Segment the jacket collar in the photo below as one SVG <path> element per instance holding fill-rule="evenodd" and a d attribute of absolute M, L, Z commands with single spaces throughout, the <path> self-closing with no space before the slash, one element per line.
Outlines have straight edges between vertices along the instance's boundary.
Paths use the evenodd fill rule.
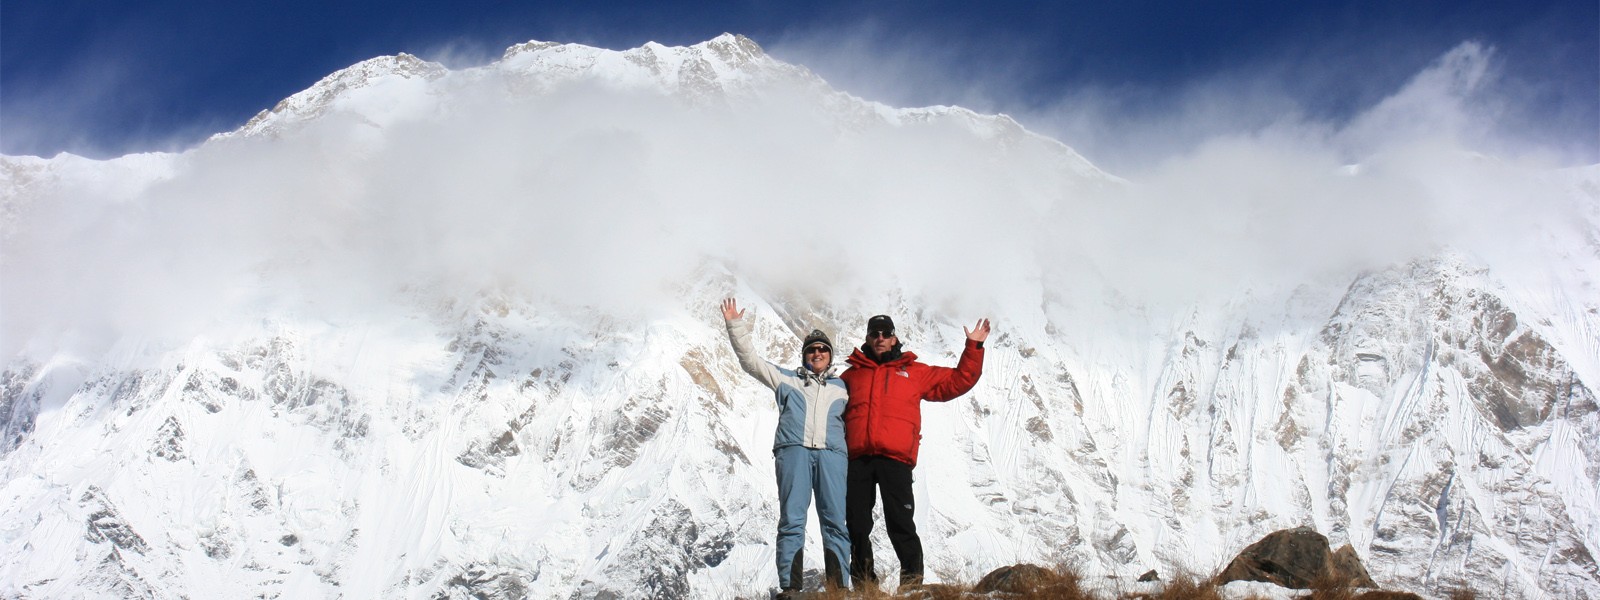
<path fill-rule="evenodd" d="M 801 378 L 808 386 L 812 380 L 825 384 L 828 380 L 836 377 L 837 365 L 830 365 L 826 370 L 821 373 L 815 373 L 808 367 L 803 364 L 796 368 L 797 376 Z"/>
<path fill-rule="evenodd" d="M 903 367 L 915 361 L 917 357 L 913 352 L 906 351 L 901 353 L 898 357 L 885 363 L 879 363 L 870 357 L 860 348 L 856 348 L 846 361 L 853 367 L 868 369 L 880 367 Z"/>

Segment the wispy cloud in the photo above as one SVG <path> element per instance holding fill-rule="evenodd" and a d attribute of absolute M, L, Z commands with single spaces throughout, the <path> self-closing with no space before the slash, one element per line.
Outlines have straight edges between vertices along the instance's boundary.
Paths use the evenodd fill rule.
<path fill-rule="evenodd" d="M 984 137 L 952 120 L 905 126 L 843 124 L 812 99 L 784 90 L 722 108 L 698 107 L 664 95 L 590 82 L 525 94 L 518 80 L 487 71 L 459 72 L 410 102 L 387 104 L 383 118 L 337 112 L 280 136 L 209 143 L 182 156 L 171 176 L 129 198 L 109 198 L 69 187 L 31 198 L 4 237 L 3 351 L 10 355 L 36 340 L 110 340 L 129 335 L 182 336 L 265 314 L 291 314 L 339 320 L 492 292 L 617 312 L 676 305 L 676 288 L 712 260 L 762 285 L 826 290 L 842 303 L 906 292 L 967 314 L 1007 302 L 1038 303 L 1037 293 L 1120 293 L 1132 303 L 1164 304 L 1232 294 L 1245 287 L 1344 275 L 1451 246 L 1490 251 L 1562 213 L 1565 197 L 1515 160 L 1490 159 L 1472 151 L 1495 146 L 1482 94 L 1493 80 L 1493 52 L 1466 43 L 1351 120 L 1321 123 L 1296 112 L 1292 101 L 1267 92 L 1253 102 L 1272 118 L 1235 123 L 1225 86 L 1199 88 L 1169 115 L 1113 122 L 1161 147 L 1126 185 L 1085 186 L 1040 139 Z"/>

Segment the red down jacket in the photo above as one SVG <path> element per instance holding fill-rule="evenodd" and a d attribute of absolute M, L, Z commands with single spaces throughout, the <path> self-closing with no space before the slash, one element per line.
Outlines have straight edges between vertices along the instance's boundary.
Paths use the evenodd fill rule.
<path fill-rule="evenodd" d="M 917 362 L 915 353 L 907 352 L 884 364 L 879 364 L 858 348 L 846 359 L 850 367 L 840 376 L 848 386 L 849 397 L 844 413 L 846 443 L 850 459 L 876 455 L 894 459 L 915 467 L 921 438 L 920 400 L 949 401 L 971 390 L 981 376 L 984 351 L 975 341 L 967 340 L 956 368 L 931 366 Z"/>

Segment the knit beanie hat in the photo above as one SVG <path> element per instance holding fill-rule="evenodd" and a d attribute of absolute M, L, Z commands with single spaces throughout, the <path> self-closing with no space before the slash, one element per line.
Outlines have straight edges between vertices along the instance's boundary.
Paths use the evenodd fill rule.
<path fill-rule="evenodd" d="M 813 329 L 804 339 L 802 346 L 802 354 L 804 350 L 818 343 L 826 346 L 830 354 L 834 351 L 831 341 L 826 334 L 819 329 Z"/>

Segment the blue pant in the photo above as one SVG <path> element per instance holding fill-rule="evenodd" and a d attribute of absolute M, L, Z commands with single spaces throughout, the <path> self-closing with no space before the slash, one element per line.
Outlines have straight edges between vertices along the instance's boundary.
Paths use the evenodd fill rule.
<path fill-rule="evenodd" d="M 814 492 L 823 540 L 825 572 L 831 584 L 848 589 L 848 562 L 851 556 L 845 517 L 846 482 L 848 463 L 846 455 L 836 451 L 794 445 L 774 450 L 779 497 L 780 517 L 776 542 L 776 565 L 779 573 L 780 587 L 787 590 L 799 590 L 802 586 L 804 536 L 807 513 Z"/>

